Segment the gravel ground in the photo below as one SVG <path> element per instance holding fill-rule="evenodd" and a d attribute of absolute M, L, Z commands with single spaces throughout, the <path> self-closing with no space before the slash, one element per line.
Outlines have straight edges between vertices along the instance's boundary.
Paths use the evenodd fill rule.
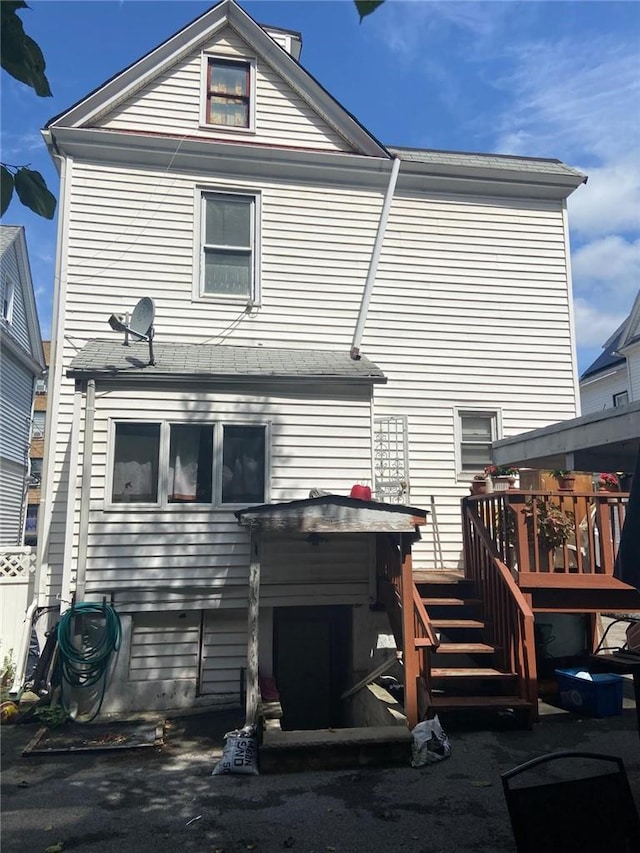
<path fill-rule="evenodd" d="M 21 751 L 37 731 L 31 726 L 5 726 L 2 730 L 2 853 L 41 853 L 53 846 L 55 851 L 162 853 L 176 850 L 215 853 L 274 853 L 289 849 L 297 853 L 450 853 L 514 851 L 499 773 L 537 755 L 559 749 L 585 749 L 623 756 L 633 792 L 640 807 L 640 745 L 633 702 L 627 697 L 622 716 L 585 720 L 543 704 L 541 721 L 531 732 L 514 730 L 506 719 L 485 727 L 448 723 L 453 752 L 449 760 L 422 768 L 384 768 L 243 777 L 211 776 L 227 719 L 212 727 L 211 718 L 190 718 L 172 723 L 163 748 L 22 758 Z M 625 695 L 633 696 L 628 682 Z"/>

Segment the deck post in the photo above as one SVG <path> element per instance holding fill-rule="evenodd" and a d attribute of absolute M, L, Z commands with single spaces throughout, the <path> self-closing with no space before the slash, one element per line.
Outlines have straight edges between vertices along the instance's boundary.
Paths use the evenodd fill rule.
<path fill-rule="evenodd" d="M 400 534 L 399 540 L 401 567 L 402 601 L 403 655 L 405 697 L 404 702 L 405 710 L 410 730 L 419 722 L 417 681 L 419 673 L 417 655 L 415 644 L 414 613 L 413 588 L 414 583 L 413 577 L 411 545 L 404 542 L 402 534 Z"/>
<path fill-rule="evenodd" d="M 259 623 L 258 625 L 259 609 L 260 571 L 261 567 L 260 552 L 260 535 L 250 526 L 250 556 L 249 579 L 248 612 L 248 625 L 246 685 L 246 706 L 245 721 L 248 726 L 256 724 L 258 713 L 260 696 L 258 672 L 259 648 L 258 643 Z"/>

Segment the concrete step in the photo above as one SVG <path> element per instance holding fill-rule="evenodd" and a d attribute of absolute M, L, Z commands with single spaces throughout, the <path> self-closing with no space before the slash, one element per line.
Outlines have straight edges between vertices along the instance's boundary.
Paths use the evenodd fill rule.
<path fill-rule="evenodd" d="M 265 731 L 259 751 L 261 773 L 295 772 L 349 768 L 377 765 L 384 766 L 396 765 L 409 766 L 411 758 L 411 733 L 404 725 L 299 731 Z"/>

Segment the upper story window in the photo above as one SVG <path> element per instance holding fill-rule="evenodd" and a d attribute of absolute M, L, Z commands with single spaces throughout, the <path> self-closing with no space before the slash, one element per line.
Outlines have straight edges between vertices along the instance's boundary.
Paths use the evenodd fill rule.
<path fill-rule="evenodd" d="M 613 406 L 616 407 L 627 405 L 629 401 L 628 391 L 623 391 L 613 395 Z"/>
<path fill-rule="evenodd" d="M 35 380 L 35 393 L 39 395 L 46 394 L 47 392 L 48 384 L 47 373 L 40 377 Z"/>
<path fill-rule="evenodd" d="M 43 460 L 40 458 L 30 458 L 30 473 L 29 488 L 37 488 L 41 485 L 43 466 Z"/>
<path fill-rule="evenodd" d="M 259 215 L 259 195 L 202 191 L 200 201 L 200 213 L 197 286 L 196 297 L 218 297 L 235 299 L 239 301 L 258 302 L 258 262 L 259 256 L 257 235 Z"/>
<path fill-rule="evenodd" d="M 465 410 L 457 409 L 456 414 L 456 468 L 458 475 L 465 476 L 480 472 L 492 462 L 491 453 L 492 443 L 498 439 L 500 426 L 499 412 L 483 410 Z"/>
<path fill-rule="evenodd" d="M 14 282 L 9 277 L 3 277 L 2 284 L 2 304 L 1 308 L 2 312 L 2 319 L 8 323 L 12 323 L 13 317 L 15 290 Z"/>
<path fill-rule="evenodd" d="M 45 432 L 46 416 L 46 412 L 42 411 L 34 411 L 32 425 L 32 437 L 39 439 L 44 438 Z"/>
<path fill-rule="evenodd" d="M 236 129 L 253 129 L 253 117 L 254 64 L 250 61 L 241 61 L 224 58 L 205 56 L 206 66 L 204 121 L 206 125 Z"/>
<path fill-rule="evenodd" d="M 111 503 L 166 505 L 170 504 L 239 505 L 264 502 L 267 460 L 267 428 L 265 424 L 251 425 L 120 422 L 115 424 L 111 488 Z"/>

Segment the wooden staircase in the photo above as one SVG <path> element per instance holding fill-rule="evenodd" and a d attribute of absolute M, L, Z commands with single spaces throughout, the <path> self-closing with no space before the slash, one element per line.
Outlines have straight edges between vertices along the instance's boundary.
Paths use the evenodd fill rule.
<path fill-rule="evenodd" d="M 517 673 L 501 664 L 500 648 L 492 641 L 492 625 L 486 621 L 483 601 L 478 595 L 473 581 L 465 578 L 462 573 L 441 571 L 430 573 L 416 573 L 415 582 L 430 623 L 440 640 L 439 647 L 427 650 L 427 704 L 437 712 L 476 709 L 497 711 L 511 709 L 529 726 L 534 716 L 533 703 L 522 697 Z"/>

